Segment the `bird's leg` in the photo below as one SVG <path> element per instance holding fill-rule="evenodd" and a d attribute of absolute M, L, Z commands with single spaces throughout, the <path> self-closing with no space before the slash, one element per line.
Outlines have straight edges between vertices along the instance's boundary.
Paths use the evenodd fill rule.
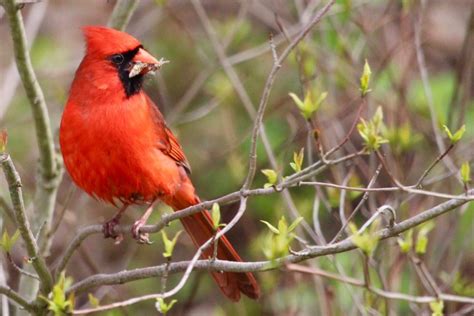
<path fill-rule="evenodd" d="M 142 227 L 147 224 L 146 223 L 153 210 L 154 203 L 152 203 L 147 209 L 141 218 L 134 223 L 131 230 L 132 235 L 134 239 L 138 241 L 138 243 L 147 244 L 152 244 L 152 243 L 149 239 L 149 234 L 140 232 L 141 227 Z"/>
<path fill-rule="evenodd" d="M 124 204 L 114 216 L 114 217 L 109 220 L 103 224 L 103 228 L 102 229 L 104 237 L 105 238 L 114 238 L 116 242 L 116 243 L 120 243 L 123 238 L 122 234 L 118 234 L 115 232 L 115 228 L 119 223 L 120 220 L 123 213 L 127 208 L 129 204 Z"/>

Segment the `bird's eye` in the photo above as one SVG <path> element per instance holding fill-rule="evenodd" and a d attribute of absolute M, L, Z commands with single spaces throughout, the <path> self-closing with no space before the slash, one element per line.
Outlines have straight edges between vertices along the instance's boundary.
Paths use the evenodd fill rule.
<path fill-rule="evenodd" d="M 115 64 L 119 65 L 123 63 L 124 59 L 124 56 L 121 54 L 116 54 L 111 56 L 111 61 Z"/>

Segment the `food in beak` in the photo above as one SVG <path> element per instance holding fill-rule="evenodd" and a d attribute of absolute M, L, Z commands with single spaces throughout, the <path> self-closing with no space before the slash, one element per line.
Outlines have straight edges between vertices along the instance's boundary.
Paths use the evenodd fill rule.
<path fill-rule="evenodd" d="M 135 77 L 136 76 L 140 74 L 150 73 L 151 72 L 152 73 L 160 69 L 164 64 L 169 63 L 169 61 L 164 59 L 165 58 L 161 58 L 158 62 L 153 64 L 141 62 L 140 61 L 134 62 L 133 61 L 132 66 L 129 73 L 129 78 Z"/>

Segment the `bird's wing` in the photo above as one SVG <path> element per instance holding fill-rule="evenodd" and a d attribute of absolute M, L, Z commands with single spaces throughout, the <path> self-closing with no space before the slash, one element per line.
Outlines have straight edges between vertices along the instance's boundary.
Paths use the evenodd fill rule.
<path fill-rule="evenodd" d="M 153 117 L 157 127 L 157 134 L 158 140 L 157 144 L 159 149 L 164 153 L 176 161 L 177 164 L 181 166 L 185 169 L 187 173 L 191 173 L 191 168 L 187 159 L 180 144 L 176 137 L 169 128 L 166 123 L 161 113 L 158 108 L 147 95 L 147 101 L 148 105 L 151 109 Z"/>

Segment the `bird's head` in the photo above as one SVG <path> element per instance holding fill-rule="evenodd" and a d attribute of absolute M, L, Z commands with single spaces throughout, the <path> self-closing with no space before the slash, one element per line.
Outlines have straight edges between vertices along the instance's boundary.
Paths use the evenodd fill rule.
<path fill-rule="evenodd" d="M 89 60 L 93 60 L 94 63 L 102 63 L 103 67 L 103 71 L 117 73 L 128 97 L 140 91 L 142 84 L 144 75 L 157 70 L 164 64 L 168 62 L 162 58 L 159 61 L 143 48 L 143 45 L 134 37 L 124 32 L 101 26 L 85 26 L 83 30 L 87 45 L 86 56 Z"/>

